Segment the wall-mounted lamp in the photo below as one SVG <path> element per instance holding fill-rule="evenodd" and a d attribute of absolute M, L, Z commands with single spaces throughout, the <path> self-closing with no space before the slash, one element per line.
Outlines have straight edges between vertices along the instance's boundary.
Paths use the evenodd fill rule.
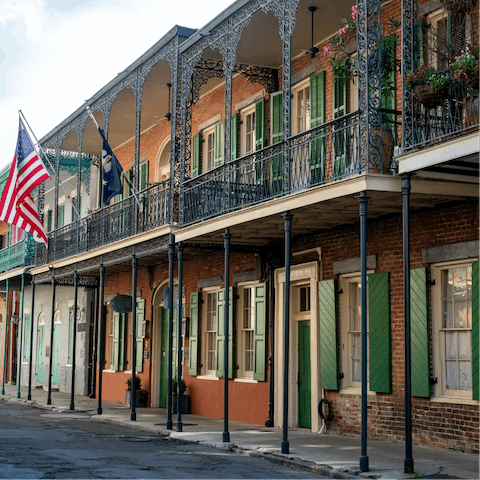
<path fill-rule="evenodd" d="M 11 317 L 11 323 L 15 325 L 19 324 L 18 323 L 19 318 L 18 315 L 14 314 Z"/>

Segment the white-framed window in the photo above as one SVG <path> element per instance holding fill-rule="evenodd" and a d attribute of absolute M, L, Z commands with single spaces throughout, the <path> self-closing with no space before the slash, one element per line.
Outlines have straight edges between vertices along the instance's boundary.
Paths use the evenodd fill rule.
<path fill-rule="evenodd" d="M 361 278 L 359 274 L 342 276 L 339 283 L 342 293 L 340 297 L 341 346 L 342 372 L 344 375 L 342 383 L 342 389 L 348 388 L 360 390 L 361 386 L 361 320 Z M 367 306 L 367 353 L 369 349 L 368 340 L 368 304 Z M 367 382 L 369 378 L 369 359 L 367 354 Z"/>
<path fill-rule="evenodd" d="M 434 376 L 438 379 L 433 392 L 435 397 L 472 399 L 472 261 L 466 262 L 457 262 L 432 266 L 432 276 L 435 283 L 432 289 L 433 326 Z"/>
<path fill-rule="evenodd" d="M 426 54 L 425 61 L 438 71 L 446 69 L 449 63 L 451 54 L 450 42 L 449 23 L 448 13 L 443 9 L 436 11 L 428 16 L 427 21 L 428 27 L 426 33 Z"/>
<path fill-rule="evenodd" d="M 241 156 L 246 155 L 256 150 L 255 123 L 255 104 L 254 104 L 244 109 L 240 112 L 241 124 L 241 149 L 240 154 Z"/>
<path fill-rule="evenodd" d="M 238 295 L 237 338 L 237 343 L 238 347 L 237 352 L 238 374 L 237 378 L 253 379 L 254 363 L 254 338 L 255 314 L 253 301 L 255 296 L 254 288 L 254 284 L 249 284 L 238 287 Z"/>
<path fill-rule="evenodd" d="M 202 316 L 203 320 L 203 340 L 202 344 L 206 347 L 202 349 L 203 351 L 203 357 L 202 361 L 203 365 L 202 373 L 205 375 L 216 375 L 216 347 L 217 317 L 217 289 L 209 289 L 203 291 L 203 296 L 204 300 Z"/>
<path fill-rule="evenodd" d="M 292 87 L 292 134 L 294 135 L 310 129 L 310 79 L 306 79 L 306 80 Z"/>

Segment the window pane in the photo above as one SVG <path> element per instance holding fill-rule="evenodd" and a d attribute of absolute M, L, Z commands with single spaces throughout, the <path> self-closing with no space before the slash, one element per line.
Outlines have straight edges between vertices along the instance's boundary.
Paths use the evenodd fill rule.
<path fill-rule="evenodd" d="M 457 359 L 458 357 L 457 342 L 456 332 L 446 332 L 445 335 L 445 358 L 448 359 Z"/>
<path fill-rule="evenodd" d="M 460 363 L 459 361 L 460 378 L 460 382 L 459 389 L 462 390 L 467 390 L 467 391 L 472 389 L 471 363 L 469 362 L 461 361 Z"/>
<path fill-rule="evenodd" d="M 301 287 L 300 290 L 300 312 L 305 312 L 310 311 L 310 287 Z"/>
<path fill-rule="evenodd" d="M 352 381 L 355 382 L 361 382 L 361 360 L 353 360 L 352 363 Z"/>
<path fill-rule="evenodd" d="M 471 360 L 471 331 L 459 331 L 458 334 L 458 349 L 459 353 L 458 358 L 464 360 Z"/>
<path fill-rule="evenodd" d="M 455 361 L 447 361 L 445 362 L 446 372 L 446 389 L 453 390 L 457 390 L 457 362 Z"/>

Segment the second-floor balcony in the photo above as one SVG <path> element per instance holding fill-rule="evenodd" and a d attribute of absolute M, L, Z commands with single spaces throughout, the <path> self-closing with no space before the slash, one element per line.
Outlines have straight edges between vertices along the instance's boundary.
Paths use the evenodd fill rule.
<path fill-rule="evenodd" d="M 370 165 L 363 164 L 360 153 L 360 115 L 357 111 L 291 137 L 287 141 L 278 143 L 229 162 L 185 182 L 182 186 L 181 196 L 183 200 L 181 224 L 186 225 L 261 203 L 272 199 L 364 173 L 390 174 L 390 168 L 393 158 L 397 122 L 386 117 L 396 118 L 394 112 L 384 116 L 381 128 L 370 132 L 377 141 L 371 142 Z"/>
<path fill-rule="evenodd" d="M 35 249 L 35 243 L 32 236 L 27 233 L 25 238 L 19 242 L 7 248 L 0 250 L 0 272 L 6 272 L 12 269 L 33 264 Z"/>
<path fill-rule="evenodd" d="M 110 244 L 124 240 L 128 238 L 167 224 L 171 222 L 171 208 L 172 204 L 170 182 L 166 181 L 151 186 L 138 194 L 139 206 L 133 195 L 127 198 L 108 206 L 52 232 L 48 233 L 48 251 L 42 243 L 37 246 L 35 263 L 37 266 L 94 250 Z"/>

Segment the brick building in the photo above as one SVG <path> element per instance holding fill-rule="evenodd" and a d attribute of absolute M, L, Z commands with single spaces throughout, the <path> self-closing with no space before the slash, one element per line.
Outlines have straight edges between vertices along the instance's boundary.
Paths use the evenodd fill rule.
<path fill-rule="evenodd" d="M 106 206 L 100 202 L 101 138 L 83 105 L 40 141 L 51 152 L 58 176 L 67 158 L 77 158 L 77 171 L 69 177 L 69 194 L 62 201 L 59 183 L 38 192 L 38 202 L 46 223 L 51 222 L 48 253 L 39 245 L 29 272 L 33 282 L 63 285 L 74 299 L 74 278 L 91 289 L 96 306 L 88 310 L 90 349 L 98 364 L 90 393 L 100 399 L 126 402 L 127 381 L 137 372 L 151 407 L 167 408 L 171 420 L 170 376 L 176 377 L 179 358 L 192 413 L 220 418 L 224 416 L 225 354 L 228 345 L 228 418 L 255 424 L 295 427 L 404 441 L 409 417 L 414 444 L 478 452 L 478 125 L 478 79 L 470 72 L 471 81 L 455 76 L 452 56 L 461 55 L 469 41 L 478 42 L 478 11 L 447 11 L 438 0 L 358 1 L 358 14 L 351 1 L 338 1 L 326 7 L 317 0 L 239 0 L 198 32 L 177 26 L 87 102 L 137 193 L 125 181 L 123 191 Z M 412 73 L 424 63 L 449 78 L 447 86 L 430 101 L 408 87 Z M 76 200 L 81 197 L 80 218 L 61 216 Z M 348 18 L 349 26 L 336 46 L 340 18 Z M 410 371 L 405 366 L 405 355 L 411 355 Z"/>

